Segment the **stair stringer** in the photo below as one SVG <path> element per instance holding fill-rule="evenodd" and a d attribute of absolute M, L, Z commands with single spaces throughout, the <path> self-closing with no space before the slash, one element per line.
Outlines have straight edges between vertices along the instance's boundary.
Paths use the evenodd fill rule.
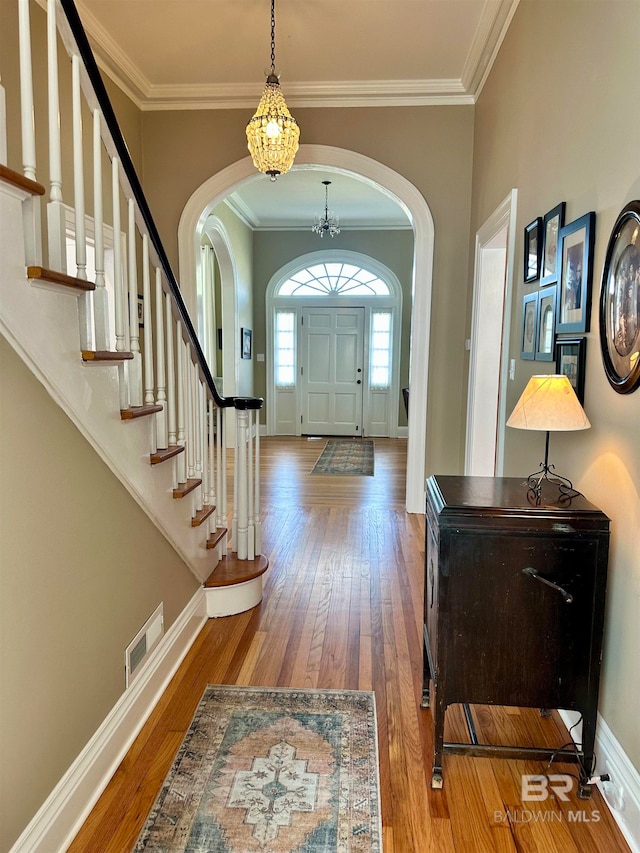
<path fill-rule="evenodd" d="M 95 365 L 83 363 L 80 348 L 77 299 L 81 298 L 34 285 L 27 280 L 22 212 L 27 193 L 0 181 L 0 331 L 27 366 L 173 547 L 200 582 L 204 582 L 216 565 L 217 551 L 206 551 L 207 530 L 191 527 L 192 499 L 173 500 L 173 460 L 153 467 L 149 464 L 152 418 L 123 422 L 120 417 L 119 370 L 127 369 L 116 365 Z"/>

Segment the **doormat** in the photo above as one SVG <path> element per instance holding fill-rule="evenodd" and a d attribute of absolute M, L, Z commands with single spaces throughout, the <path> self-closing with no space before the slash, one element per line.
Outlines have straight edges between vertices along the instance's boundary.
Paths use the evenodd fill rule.
<path fill-rule="evenodd" d="M 375 700 L 373 692 L 338 690 L 295 690 L 208 685 L 167 777 L 134 848 L 136 853 L 188 853 L 198 851 L 218 851 L 222 853 L 337 853 L 378 853 L 382 850 Z"/>
<path fill-rule="evenodd" d="M 374 440 L 353 439 L 329 439 L 310 473 L 315 474 L 344 475 L 357 475 L 374 476 Z"/>

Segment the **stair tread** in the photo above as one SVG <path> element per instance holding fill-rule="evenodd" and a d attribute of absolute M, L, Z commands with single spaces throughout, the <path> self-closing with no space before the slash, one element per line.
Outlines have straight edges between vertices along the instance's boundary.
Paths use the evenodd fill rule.
<path fill-rule="evenodd" d="M 107 362 L 114 362 L 133 359 L 133 352 L 103 351 L 96 351 L 82 350 L 82 357 L 84 361 Z"/>
<path fill-rule="evenodd" d="M 191 526 L 196 527 L 200 526 L 215 510 L 215 505 L 204 505 L 201 509 L 197 511 L 195 516 L 191 519 Z"/>
<path fill-rule="evenodd" d="M 202 484 L 202 480 L 193 478 L 183 483 L 179 483 L 177 487 L 173 491 L 173 499 L 181 499 L 187 495 L 200 485 Z"/>
<path fill-rule="evenodd" d="M 83 291 L 95 291 L 95 284 L 87 280 L 68 275 L 59 271 L 51 270 L 38 266 L 27 266 L 27 278 L 32 279 L 39 280 L 67 287 L 73 289 Z"/>
<path fill-rule="evenodd" d="M 239 560 L 235 554 L 230 554 L 223 557 L 204 584 L 204 588 L 215 588 L 236 585 L 256 578 L 263 574 L 269 567 L 269 560 L 263 555 L 258 555 L 252 560 Z"/>
<path fill-rule="evenodd" d="M 157 452 L 150 454 L 150 464 L 152 465 L 159 464 L 172 458 L 183 452 L 184 452 L 184 446 L 178 445 L 174 445 L 167 448 L 155 450 Z"/>
<path fill-rule="evenodd" d="M 26 177 L 20 173 L 15 171 L 0 163 L 0 179 L 19 188 L 24 190 L 32 195 L 44 196 L 46 191 L 44 186 L 38 182 Z"/>
<path fill-rule="evenodd" d="M 228 533 L 228 528 L 219 528 L 210 535 L 207 541 L 206 546 L 207 549 L 212 549 L 216 547 L 219 543 Z"/>
<path fill-rule="evenodd" d="M 133 406 L 128 409 L 120 411 L 121 420 L 128 420 L 146 416 L 160 412 L 164 409 L 161 405 L 147 405 L 143 406 Z"/>

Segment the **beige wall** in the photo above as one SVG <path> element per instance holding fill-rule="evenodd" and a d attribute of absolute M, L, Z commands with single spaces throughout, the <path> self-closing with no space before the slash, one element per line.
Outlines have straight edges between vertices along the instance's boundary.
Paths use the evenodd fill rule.
<path fill-rule="evenodd" d="M 600 712 L 636 767 L 640 771 L 640 605 L 640 497 L 640 391 L 623 397 L 612 390 L 605 377 L 599 346 L 598 302 L 606 244 L 617 214 L 629 200 L 640 197 L 640 105 L 637 82 L 640 77 L 640 4 L 635 0 L 588 2 L 522 0 L 476 109 L 473 185 L 472 234 L 488 217 L 513 187 L 519 188 L 517 282 L 522 282 L 522 228 L 563 200 L 567 202 L 567 223 L 592 210 L 596 212 L 596 237 L 591 331 L 588 335 L 585 408 L 593 427 L 585 433 L 552 435 L 550 458 L 588 498 L 610 515 L 612 532 Z M 520 361 L 519 348 L 523 294 L 534 288 L 518 284 L 512 316 L 511 356 L 516 359 L 516 380 L 509 384 L 507 411 L 511 411 L 530 374 L 553 372 L 553 364 Z M 543 450 L 543 434 L 506 429 L 506 473 L 520 476 L 536 469 Z"/>
<path fill-rule="evenodd" d="M 350 231 L 344 228 L 327 246 L 327 241 L 320 242 L 317 235 L 312 234 L 309 227 L 308 232 L 256 232 L 254 239 L 254 265 L 255 269 L 254 302 L 255 323 L 258 334 L 256 341 L 256 352 L 266 353 L 265 300 L 267 287 L 272 276 L 286 264 L 298 257 L 326 248 L 331 250 L 340 249 L 362 253 L 377 260 L 394 272 L 401 284 L 403 295 L 402 328 L 402 342 L 400 364 L 400 386 L 409 385 L 409 352 L 411 321 L 411 304 L 414 239 L 412 231 Z M 266 361 L 255 366 L 256 395 L 266 397 Z M 401 397 L 398 402 L 398 423 L 406 427 L 407 420 L 404 406 Z M 261 422 L 266 423 L 266 405 Z"/>
<path fill-rule="evenodd" d="M 160 602 L 164 602 L 166 629 L 173 623 L 200 586 L 184 563 L 2 337 L 0 340 L 0 589 L 0 803 L 0 850 L 7 851 L 124 692 L 124 650 Z"/>
<path fill-rule="evenodd" d="M 463 311 L 467 298 L 469 222 L 474 108 L 467 105 L 423 108 L 329 109 L 297 109 L 293 112 L 301 127 L 301 141 L 305 144 L 329 145 L 361 153 L 389 166 L 416 186 L 429 204 L 435 223 L 434 295 L 432 308 L 427 463 L 428 471 L 458 472 L 463 458 L 463 413 L 466 390 L 460 381 L 465 365 Z M 180 214 L 193 192 L 215 173 L 247 156 L 245 126 L 251 114 L 240 110 L 222 111 L 145 112 L 143 119 L 143 160 L 146 193 L 173 266 L 177 269 L 177 231 Z"/>

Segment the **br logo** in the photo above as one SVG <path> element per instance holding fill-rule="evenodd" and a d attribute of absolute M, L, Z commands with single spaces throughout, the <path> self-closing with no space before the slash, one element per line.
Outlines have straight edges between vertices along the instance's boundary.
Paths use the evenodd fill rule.
<path fill-rule="evenodd" d="M 571 798 L 567 795 L 571 790 L 574 779 L 571 775 L 563 774 L 552 774 L 547 776 L 543 775 L 523 775 L 521 778 L 521 798 L 523 802 L 528 801 L 543 801 L 554 795 L 560 800 L 567 802 Z"/>

